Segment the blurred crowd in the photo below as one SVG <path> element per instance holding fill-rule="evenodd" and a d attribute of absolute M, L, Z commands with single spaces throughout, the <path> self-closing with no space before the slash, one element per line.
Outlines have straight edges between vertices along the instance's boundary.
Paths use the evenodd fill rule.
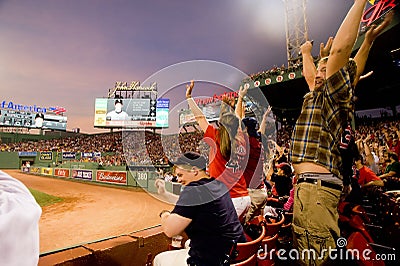
<path fill-rule="evenodd" d="M 7 152 L 16 152 L 21 151 L 34 152 L 48 151 L 61 152 L 98 152 L 102 153 L 102 157 L 82 158 L 81 161 L 92 161 L 104 166 L 115 165 L 146 166 L 146 165 L 167 166 L 168 162 L 176 159 L 178 155 L 188 151 L 193 151 L 203 154 L 207 159 L 208 153 L 208 147 L 202 139 L 203 133 L 195 130 L 191 132 L 183 132 L 179 134 L 169 135 L 163 135 L 155 133 L 151 131 L 129 131 L 89 135 L 79 135 L 72 137 L 35 141 L 31 141 L 14 143 L 2 143 L 0 146 L 0 151 Z M 400 144 L 399 140 L 400 134 L 400 120 L 386 120 L 382 121 L 363 119 L 361 124 L 356 122 L 355 141 L 359 150 L 364 158 L 367 158 L 366 152 L 372 154 L 377 167 L 376 173 L 378 176 L 384 173 L 388 162 L 384 156 L 391 152 L 400 157 Z M 275 153 L 279 158 L 278 163 L 288 161 L 287 155 L 290 144 L 290 137 L 293 129 L 293 125 L 281 125 L 276 132 L 276 142 L 269 140 L 273 145 L 269 146 L 270 150 L 266 150 L 271 154 L 266 158 L 270 160 Z M 269 164 L 269 160 L 266 160 L 266 164 Z M 272 148 L 273 152 L 269 152 Z"/>

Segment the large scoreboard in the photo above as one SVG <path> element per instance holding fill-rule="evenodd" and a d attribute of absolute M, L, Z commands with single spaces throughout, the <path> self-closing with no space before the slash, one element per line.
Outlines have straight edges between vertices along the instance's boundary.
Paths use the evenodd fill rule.
<path fill-rule="evenodd" d="M 168 118 L 170 99 L 157 99 L 157 85 L 154 83 L 147 87 L 140 86 L 140 82 L 133 82 L 128 87 L 128 83 L 117 82 L 115 87 L 110 90 L 107 98 L 96 98 L 95 103 L 95 107 L 94 126 L 102 128 L 126 128 L 163 127 L 168 127 Z"/>
<path fill-rule="evenodd" d="M 30 129 L 48 129 L 55 130 L 66 131 L 67 125 L 67 116 L 62 115 L 66 110 L 60 107 L 56 107 L 42 108 L 35 105 L 32 106 L 15 104 L 11 101 L 9 102 L 3 101 L 0 106 L 0 127 L 22 127 Z M 57 114 L 59 110 L 61 113 Z"/>
<path fill-rule="evenodd" d="M 65 116 L 44 114 L 42 120 L 39 124 L 37 120 L 37 113 L 26 112 L 24 111 L 4 110 L 0 110 L 0 126 L 17 127 L 33 128 L 50 129 L 55 130 L 66 131 L 67 123 L 67 117 Z"/>

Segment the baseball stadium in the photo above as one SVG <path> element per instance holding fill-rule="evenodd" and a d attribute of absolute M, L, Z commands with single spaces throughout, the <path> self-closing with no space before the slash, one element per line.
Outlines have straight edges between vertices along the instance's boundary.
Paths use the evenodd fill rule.
<path fill-rule="evenodd" d="M 284 0 L 286 7 L 286 44 L 287 62 L 269 69 L 260 66 L 259 72 L 247 75 L 236 69 L 211 61 L 191 61 L 174 65 L 144 81 L 110 81 L 111 86 L 98 91 L 93 99 L 94 109 L 90 116 L 98 133 L 84 133 L 77 127 L 69 130 L 68 106 L 60 107 L 54 98 L 45 105 L 19 101 L 18 96 L 13 99 L 3 99 L 0 105 L 0 217 L 6 215 L 4 223 L 0 221 L 0 265 L 56 265 L 144 265 L 323 265 L 310 260 L 305 264 L 294 251 L 296 246 L 296 196 L 290 205 L 290 198 L 299 193 L 301 183 L 313 183 L 298 176 L 291 160 L 293 137 L 298 130 L 296 122 L 302 116 L 303 100 L 310 94 L 303 43 L 309 43 L 305 6 L 306 0 Z M 341 175 L 349 175 L 350 184 L 332 184 L 323 179 L 318 184 L 334 189 L 340 187 L 340 199 L 337 209 L 337 223 L 340 234 L 336 240 L 336 255 L 331 262 L 347 265 L 398 265 L 400 260 L 400 99 L 399 95 L 400 81 L 400 8 L 397 0 L 370 1 L 364 10 L 356 41 L 351 50 L 351 57 L 356 58 L 375 29 L 378 33 L 367 53 L 367 60 L 352 100 L 354 107 L 350 124 L 343 130 L 345 138 L 341 136 L 340 147 L 347 150 L 352 144 L 358 152 L 350 158 L 349 173 L 342 169 Z M 167 221 L 179 210 L 178 205 L 188 186 L 183 178 L 190 173 L 209 175 L 216 144 L 210 144 L 209 128 L 225 127 L 222 119 L 227 105 L 231 116 L 239 116 L 248 135 L 252 132 L 246 121 L 255 121 L 254 134 L 258 137 L 262 153 L 257 154 L 256 163 L 261 164 L 262 188 L 265 193 L 263 207 L 247 219 L 248 206 L 242 215 L 234 215 L 247 239 L 244 243 L 233 241 L 222 262 L 211 264 L 188 259 L 181 264 L 161 264 L 160 253 L 193 249 L 191 225 L 179 233 L 170 235 Z M 189 166 L 196 167 L 183 174 L 180 161 L 187 154 L 194 154 L 207 160 L 207 169 L 189 162 Z M 186 92 L 186 99 L 179 103 L 168 90 L 171 86 Z M 212 86 L 211 91 L 197 97 L 198 87 Z M 22 206 L 24 200 L 33 200 L 28 207 L 12 211 L 13 206 Z M 275 178 L 285 171 L 289 181 L 284 184 Z M 190 71 L 206 73 L 191 82 Z M 233 73 L 234 81 L 228 81 L 218 75 Z M 302 19 L 294 21 L 295 12 L 303 14 Z M 316 64 L 322 54 L 310 58 Z M 254 154 L 247 155 L 246 168 Z M 362 176 L 366 167 L 371 174 L 366 177 Z M 232 198 L 231 190 L 236 184 L 226 185 Z M 177 81 L 170 81 L 169 77 L 178 75 Z M 12 239 L 18 249 L 9 247 Z M 175 125 L 179 130 L 170 132 Z M 369 258 L 362 256 L 367 250 Z M 240 116 L 236 111 L 240 105 Z M 253 188 L 248 184 L 249 193 Z M 209 74 L 210 70 L 219 74 Z"/>

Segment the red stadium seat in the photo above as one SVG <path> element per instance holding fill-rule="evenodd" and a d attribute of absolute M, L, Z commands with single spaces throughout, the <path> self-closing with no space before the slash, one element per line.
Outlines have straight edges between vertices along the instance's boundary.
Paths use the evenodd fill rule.
<path fill-rule="evenodd" d="M 281 215 L 281 219 L 278 221 L 274 220 L 273 218 L 267 219 L 266 226 L 266 236 L 273 236 L 278 233 L 285 220 L 285 216 L 283 215 Z"/>
<path fill-rule="evenodd" d="M 262 231 L 259 237 L 249 242 L 243 243 L 237 243 L 236 249 L 232 252 L 235 254 L 231 254 L 231 257 L 233 261 L 233 263 L 237 263 L 242 262 L 247 260 L 254 255 L 257 256 L 257 254 L 260 249 L 263 240 L 265 236 L 266 230 L 265 226 L 261 222 Z M 243 264 L 246 265 L 252 265 L 250 264 Z"/>
<path fill-rule="evenodd" d="M 370 245 L 367 239 L 359 232 L 353 232 L 349 237 L 347 241 L 347 251 L 351 253 L 357 261 L 358 265 L 363 266 L 383 266 L 386 264 L 381 260 L 375 260 L 369 259 L 364 257 L 362 254 L 368 254 L 368 258 L 374 258 L 376 257 L 376 253 L 372 247 Z M 366 253 L 362 253 L 367 249 L 371 252 Z"/>

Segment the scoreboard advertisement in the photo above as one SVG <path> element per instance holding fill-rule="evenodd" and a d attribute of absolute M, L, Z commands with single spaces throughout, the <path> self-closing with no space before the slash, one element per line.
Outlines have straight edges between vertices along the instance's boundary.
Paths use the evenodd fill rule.
<path fill-rule="evenodd" d="M 0 109 L 0 126 L 15 127 L 23 127 L 32 129 L 36 128 L 47 129 L 51 129 L 63 131 L 66 131 L 67 125 L 67 117 L 59 115 L 52 115 L 44 113 L 36 113 L 28 111 Z"/>
<path fill-rule="evenodd" d="M 206 118 L 209 122 L 217 121 L 219 119 L 221 102 L 217 103 L 213 103 L 206 106 L 199 106 Z M 196 120 L 193 114 L 190 109 L 185 109 L 187 110 L 181 110 L 179 113 L 179 125 L 181 126 L 185 124 L 195 123 L 197 121 Z"/>
<path fill-rule="evenodd" d="M 141 127 L 168 127 L 169 99 L 138 99 L 134 98 L 124 99 L 97 98 L 95 101 L 95 107 L 94 126 L 97 127 L 112 128 L 114 127 L 118 128 Z"/>

